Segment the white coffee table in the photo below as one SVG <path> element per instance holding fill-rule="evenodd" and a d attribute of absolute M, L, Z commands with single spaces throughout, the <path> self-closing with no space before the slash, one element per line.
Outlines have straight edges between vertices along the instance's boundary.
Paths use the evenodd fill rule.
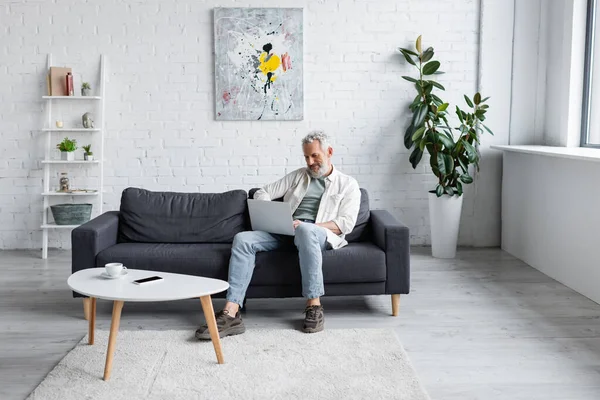
<path fill-rule="evenodd" d="M 117 279 L 111 279 L 100 277 L 105 268 L 93 268 L 78 271 L 69 277 L 67 283 L 72 290 L 91 298 L 91 311 L 89 321 L 89 345 L 94 344 L 94 336 L 97 298 L 114 301 L 108 347 L 103 380 L 107 381 L 110 377 L 117 334 L 119 327 L 121 311 L 125 301 L 143 302 L 168 301 L 195 298 L 200 298 L 202 307 L 219 365 L 224 362 L 218 330 L 212 304 L 211 295 L 222 292 L 228 289 L 229 285 L 226 281 L 188 275 L 142 270 L 128 269 L 126 275 Z M 133 283 L 134 280 L 155 275 L 165 278 L 160 281 L 138 285 Z"/>

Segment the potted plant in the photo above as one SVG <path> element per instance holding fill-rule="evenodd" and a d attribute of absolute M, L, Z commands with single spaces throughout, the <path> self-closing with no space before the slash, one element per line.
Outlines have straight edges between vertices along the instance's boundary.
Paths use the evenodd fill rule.
<path fill-rule="evenodd" d="M 92 152 L 90 151 L 91 147 L 91 144 L 86 145 L 81 147 L 84 149 L 84 160 L 89 161 L 93 161 L 94 157 Z"/>
<path fill-rule="evenodd" d="M 432 256 L 440 258 L 455 258 L 456 248 L 462 205 L 463 185 L 473 183 L 473 178 L 470 172 L 470 164 L 479 172 L 479 162 L 480 156 L 478 148 L 482 127 L 493 135 L 492 131 L 483 124 L 488 107 L 485 103 L 489 97 L 482 99 L 481 94 L 476 92 L 473 97 L 463 96 L 470 111 L 463 111 L 457 105 L 455 112 L 461 125 L 452 129 L 448 122 L 448 111 L 449 104 L 433 93 L 436 89 L 443 91 L 444 87 L 436 81 L 429 79 L 431 75 L 439 74 L 440 61 L 433 60 L 434 50 L 431 46 L 422 51 L 421 36 L 416 39 L 415 50 L 398 48 L 408 63 L 417 68 L 418 77 L 402 76 L 414 85 L 417 95 L 409 106 L 413 116 L 404 136 L 405 147 L 412 150 L 409 159 L 414 169 L 419 164 L 425 151 L 430 155 L 429 163 L 437 181 L 435 188 L 429 191 L 429 207 L 432 249 Z"/>
<path fill-rule="evenodd" d="M 75 139 L 72 140 L 67 137 L 65 137 L 61 143 L 57 144 L 57 148 L 61 151 L 61 160 L 72 161 L 74 160 L 74 153 L 77 148 L 77 144 Z"/>
<path fill-rule="evenodd" d="M 82 96 L 91 96 L 91 87 L 89 83 L 87 82 L 83 82 L 81 86 L 81 92 Z"/>

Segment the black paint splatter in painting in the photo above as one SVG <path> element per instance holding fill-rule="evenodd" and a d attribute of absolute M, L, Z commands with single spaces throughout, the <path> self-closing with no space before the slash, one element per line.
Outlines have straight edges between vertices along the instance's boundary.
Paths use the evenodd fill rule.
<path fill-rule="evenodd" d="M 276 30 L 274 30 L 268 33 L 266 34 L 269 35 L 274 35 L 276 32 Z M 282 23 L 276 28 L 276 29 L 280 28 L 282 25 Z"/>
<path fill-rule="evenodd" d="M 267 81 L 264 86 L 264 91 L 265 95 L 267 92 L 267 88 L 271 89 L 271 79 L 273 75 L 273 73 L 271 72 L 267 72 Z"/>

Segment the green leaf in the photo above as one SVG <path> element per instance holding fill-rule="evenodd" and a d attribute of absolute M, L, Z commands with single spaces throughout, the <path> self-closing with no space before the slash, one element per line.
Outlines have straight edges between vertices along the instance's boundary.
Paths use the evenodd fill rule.
<path fill-rule="evenodd" d="M 447 175 L 448 171 L 447 171 L 443 153 L 439 152 L 437 155 L 437 165 L 441 175 Z"/>
<path fill-rule="evenodd" d="M 464 94 L 464 98 L 469 107 L 473 108 L 472 107 L 474 106 L 470 99 L 465 95 Z"/>
<path fill-rule="evenodd" d="M 463 170 L 463 172 L 468 173 L 468 168 L 464 161 L 463 162 L 462 157 L 458 157 L 458 161 L 460 165 Z"/>
<path fill-rule="evenodd" d="M 417 80 L 411 77 L 407 76 L 402 76 L 402 78 L 410 82 L 416 83 L 417 81 Z"/>
<path fill-rule="evenodd" d="M 423 70 L 422 70 L 424 75 L 431 75 L 433 74 L 437 71 L 440 66 L 440 62 L 438 61 L 431 61 L 429 62 L 423 66 Z"/>
<path fill-rule="evenodd" d="M 453 172 L 454 168 L 454 161 L 452 156 L 448 154 L 443 154 L 444 162 L 445 164 L 446 174 L 450 174 Z"/>
<path fill-rule="evenodd" d="M 412 136 L 412 140 L 415 142 L 422 136 L 425 130 L 425 126 L 422 126 L 416 130 Z"/>
<path fill-rule="evenodd" d="M 422 62 L 428 62 L 433 57 L 434 53 L 434 51 L 432 47 L 429 47 L 428 49 L 424 51 L 422 56 L 421 59 Z"/>
<path fill-rule="evenodd" d="M 420 161 L 422 157 L 423 153 L 418 147 L 415 147 L 409 158 L 409 161 L 415 170 Z"/>
<path fill-rule="evenodd" d="M 474 96 L 473 103 L 476 105 L 480 104 L 481 100 L 481 96 L 479 92 L 477 92 Z"/>
<path fill-rule="evenodd" d="M 411 50 L 404 48 L 398 48 L 399 51 L 404 53 L 405 52 L 409 54 L 414 56 L 418 56 L 419 55 Z"/>
<path fill-rule="evenodd" d="M 433 88 L 433 86 L 431 84 L 427 83 L 425 83 L 424 88 L 424 93 L 427 95 L 429 95 L 431 92 Z"/>
<path fill-rule="evenodd" d="M 467 141 L 463 140 L 463 144 L 467 152 L 469 162 L 475 162 L 477 157 L 477 152 L 475 148 L 469 143 Z"/>
<path fill-rule="evenodd" d="M 441 104 L 438 108 L 438 112 L 440 112 L 444 111 L 448 108 L 449 104 L 450 103 L 445 103 Z"/>
<path fill-rule="evenodd" d="M 438 135 L 438 138 L 439 140 L 447 149 L 452 150 L 454 146 L 454 142 L 451 139 L 444 135 Z"/>
<path fill-rule="evenodd" d="M 411 64 L 416 66 L 416 64 L 414 60 L 412 59 L 411 55 L 406 52 L 402 52 L 407 62 L 409 62 Z"/>
<path fill-rule="evenodd" d="M 444 193 L 443 187 L 442 186 L 438 184 L 438 186 L 436 188 L 436 193 L 437 197 L 441 197 Z"/>
<path fill-rule="evenodd" d="M 439 83 L 435 81 L 429 80 L 431 81 L 428 81 L 430 84 L 441 90 L 445 90 L 445 87 Z"/>
<path fill-rule="evenodd" d="M 486 97 L 480 101 L 482 102 L 480 103 L 483 103 L 491 97 L 488 97 L 490 96 Z"/>
<path fill-rule="evenodd" d="M 456 106 L 456 113 L 461 123 L 464 123 L 464 118 L 463 120 L 462 111 L 458 108 L 460 107 Z"/>
<path fill-rule="evenodd" d="M 464 183 L 467 184 L 469 184 L 473 182 L 473 178 L 467 173 L 463 174 L 458 178 Z"/>
<path fill-rule="evenodd" d="M 419 54 L 423 53 L 422 52 L 422 48 L 421 45 L 422 37 L 423 36 L 419 35 L 416 41 L 416 49 Z"/>
<path fill-rule="evenodd" d="M 454 191 L 452 187 L 448 186 L 447 188 L 446 186 L 446 192 L 451 196 L 455 195 L 454 194 Z"/>
<path fill-rule="evenodd" d="M 461 182 L 457 181 L 456 183 L 458 195 L 461 196 L 463 194 L 463 190 Z"/>
<path fill-rule="evenodd" d="M 482 124 L 481 124 L 491 135 L 495 135 L 493 133 L 486 125 Z"/>
<path fill-rule="evenodd" d="M 407 128 L 405 132 L 404 139 L 404 143 L 406 148 L 409 149 L 411 148 L 413 144 L 412 137 L 413 134 L 415 129 L 414 130 L 414 125 L 410 124 Z"/>
<path fill-rule="evenodd" d="M 425 137 L 420 141 L 419 145 L 419 149 L 423 152 L 424 152 L 424 150 L 427 144 L 427 138 Z"/>
<path fill-rule="evenodd" d="M 435 94 L 431 94 L 431 97 L 440 104 L 444 103 L 443 100 L 442 100 L 437 96 Z"/>
<path fill-rule="evenodd" d="M 416 128 L 417 127 L 421 126 L 425 120 L 425 118 L 427 115 L 428 110 L 428 106 L 425 104 L 421 104 L 415 112 L 413 116 L 413 124 Z"/>
<path fill-rule="evenodd" d="M 430 155 L 433 155 L 435 151 L 432 143 L 431 142 L 427 142 L 426 146 L 427 150 Z M 432 157 L 430 157 L 430 164 L 434 169 L 434 164 L 436 169 L 437 167 L 436 158 Z"/>

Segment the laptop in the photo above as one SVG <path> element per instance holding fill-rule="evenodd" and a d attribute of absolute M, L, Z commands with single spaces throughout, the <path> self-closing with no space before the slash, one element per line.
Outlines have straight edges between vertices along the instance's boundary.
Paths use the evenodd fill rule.
<path fill-rule="evenodd" d="M 255 231 L 262 231 L 275 234 L 294 236 L 295 232 L 293 225 L 293 218 L 290 203 L 277 201 L 266 201 L 262 200 L 248 199 L 248 206 L 252 228 Z"/>

